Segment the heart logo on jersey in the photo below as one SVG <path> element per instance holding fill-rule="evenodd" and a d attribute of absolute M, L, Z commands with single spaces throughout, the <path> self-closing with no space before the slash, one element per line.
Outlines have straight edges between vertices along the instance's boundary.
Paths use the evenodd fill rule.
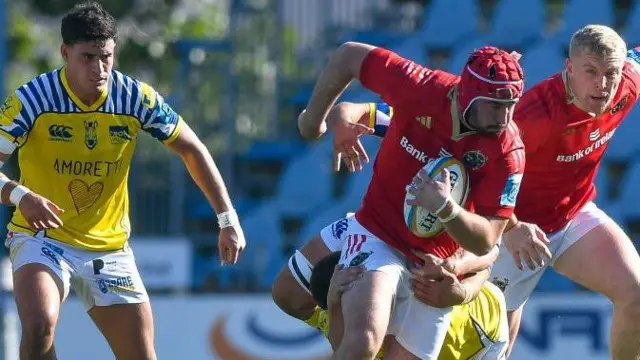
<path fill-rule="evenodd" d="M 101 182 L 97 182 L 90 185 L 79 179 L 74 179 L 68 184 L 68 189 L 71 195 L 73 203 L 79 215 L 88 209 L 98 201 L 103 191 L 105 185 Z"/>

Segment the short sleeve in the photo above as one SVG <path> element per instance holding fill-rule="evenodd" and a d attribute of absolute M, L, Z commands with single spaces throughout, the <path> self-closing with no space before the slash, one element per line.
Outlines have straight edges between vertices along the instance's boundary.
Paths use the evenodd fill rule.
<path fill-rule="evenodd" d="M 30 117 L 20 98 L 18 90 L 7 97 L 0 110 L 0 153 L 7 154 L 11 154 L 17 147 L 22 145 L 26 139 L 31 127 Z M 64 129 L 61 129 L 63 136 L 64 134 Z"/>
<path fill-rule="evenodd" d="M 182 119 L 161 96 L 150 86 L 144 83 L 139 82 L 140 92 L 139 118 L 141 122 L 142 129 L 156 139 L 166 144 L 170 143 L 177 138 L 181 127 Z"/>
<path fill-rule="evenodd" d="M 496 217 L 509 218 L 513 213 L 523 176 L 525 163 L 525 153 L 523 148 L 518 148 L 506 154 L 501 158 L 491 162 L 483 172 L 482 178 L 476 183 L 472 183 L 472 188 L 470 196 L 476 213 L 483 216 L 492 216 Z"/>
<path fill-rule="evenodd" d="M 524 95 L 520 101 L 516 105 L 514 120 L 520 131 L 520 135 L 525 145 L 527 154 L 533 153 L 544 146 L 551 137 L 551 123 L 549 120 L 549 114 L 539 93 L 540 89 L 532 89 Z"/>
<path fill-rule="evenodd" d="M 391 106 L 397 106 L 408 99 L 416 96 L 416 90 L 429 86 L 425 80 L 434 72 L 431 69 L 421 66 L 410 60 L 403 58 L 392 52 L 382 48 L 376 48 L 368 54 L 363 63 L 360 72 L 360 81 L 363 86 L 372 91 L 380 95 L 384 101 Z"/>

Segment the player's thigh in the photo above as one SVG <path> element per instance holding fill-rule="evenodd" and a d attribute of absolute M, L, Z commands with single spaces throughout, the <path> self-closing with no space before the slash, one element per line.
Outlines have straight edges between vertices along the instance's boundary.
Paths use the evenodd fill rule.
<path fill-rule="evenodd" d="M 355 219 L 344 234 L 343 246 L 341 250 L 340 264 L 347 267 L 352 266 L 361 266 L 366 270 L 362 278 L 354 282 L 350 290 L 344 293 L 342 300 L 342 307 L 344 318 L 344 335 L 343 342 L 347 346 L 372 346 L 377 348 L 369 350 L 377 351 L 382 343 L 388 327 L 394 301 L 398 295 L 399 285 L 402 279 L 407 276 L 404 256 L 360 226 Z M 401 295 L 408 297 L 409 293 Z"/>
<path fill-rule="evenodd" d="M 117 360 L 152 360 L 156 359 L 154 348 L 154 330 L 152 313 L 149 301 L 141 303 L 117 304 L 106 306 L 95 306 L 88 311 L 90 316 L 109 344 Z"/>
<path fill-rule="evenodd" d="M 72 277 L 72 285 L 90 315 L 111 346 L 114 353 L 118 359 L 154 359 L 153 344 L 153 321 L 148 295 L 137 268 L 133 253 L 129 247 L 121 251 L 95 253 L 86 251 L 78 254 L 82 259 L 83 267 L 76 276 Z"/>
<path fill-rule="evenodd" d="M 310 280 L 313 267 L 323 258 L 335 251 L 340 251 L 342 244 L 342 234 L 348 229 L 353 217 L 352 213 L 328 225 L 312 238 L 300 249 L 295 252 L 281 270 L 272 286 L 272 296 L 275 303 L 284 311 L 290 315 L 299 318 L 308 318 L 316 305 L 311 295 L 310 288 Z"/>
<path fill-rule="evenodd" d="M 323 258 L 332 253 L 325 244 L 318 233 L 300 249 L 296 251 L 282 268 L 272 286 L 272 295 L 275 301 L 280 307 L 290 309 L 294 312 L 298 309 L 306 308 L 316 306 L 310 294 L 310 282 L 312 267 Z"/>
<path fill-rule="evenodd" d="M 14 295 L 18 311 L 23 327 L 23 331 L 44 332 L 51 332 L 57 322 L 60 305 L 64 300 L 68 292 L 69 284 L 69 267 L 55 246 L 48 244 L 41 239 L 37 239 L 25 234 L 15 234 L 11 233 L 6 243 L 10 251 L 10 259 L 12 264 Z"/>
<path fill-rule="evenodd" d="M 346 347 L 367 347 L 373 352 L 377 352 L 382 344 L 388 327 L 393 304 L 396 282 L 390 274 L 380 271 L 367 271 L 361 279 L 357 280 L 349 290 L 342 295 L 342 309 L 344 320 L 344 334 L 342 342 Z"/>
<path fill-rule="evenodd" d="M 587 288 L 605 295 L 615 302 L 631 302 L 640 301 L 640 258 L 631 240 L 617 224 L 611 220 L 607 220 L 590 230 L 568 248 L 554 263 L 554 268 L 560 273 Z"/>

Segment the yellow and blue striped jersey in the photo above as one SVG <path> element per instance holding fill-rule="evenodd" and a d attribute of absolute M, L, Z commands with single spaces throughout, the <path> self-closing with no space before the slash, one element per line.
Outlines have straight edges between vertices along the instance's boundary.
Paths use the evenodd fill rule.
<path fill-rule="evenodd" d="M 20 183 L 66 210 L 61 216 L 64 224 L 61 228 L 47 230 L 45 236 L 88 250 L 101 251 L 122 249 L 129 237 L 130 227 L 127 179 L 138 133 L 143 130 L 166 145 L 179 135 L 182 119 L 151 86 L 116 71 L 112 71 L 108 86 L 98 100 L 89 106 L 80 101 L 67 84 L 64 68 L 40 75 L 19 88 L 7 98 L 0 111 L 0 153 L 11 154 L 17 147 L 21 174 Z M 9 225 L 11 231 L 34 233 L 17 209 Z"/>

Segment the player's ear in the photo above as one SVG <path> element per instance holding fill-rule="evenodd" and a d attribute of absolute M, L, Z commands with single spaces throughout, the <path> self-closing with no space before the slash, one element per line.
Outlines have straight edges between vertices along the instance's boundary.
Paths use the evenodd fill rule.
<path fill-rule="evenodd" d="M 60 49 L 61 55 L 66 65 L 69 57 L 69 46 L 63 43 Z"/>
<path fill-rule="evenodd" d="M 565 61 L 565 66 L 567 70 L 568 73 L 572 73 L 572 63 L 570 58 L 566 58 Z"/>

